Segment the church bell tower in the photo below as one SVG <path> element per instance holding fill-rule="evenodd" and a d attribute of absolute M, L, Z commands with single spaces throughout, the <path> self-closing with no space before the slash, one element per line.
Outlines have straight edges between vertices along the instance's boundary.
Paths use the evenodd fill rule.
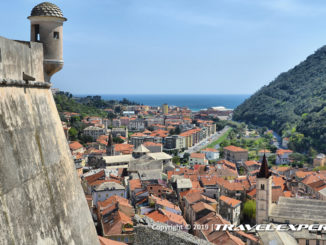
<path fill-rule="evenodd" d="M 264 153 L 263 159 L 259 173 L 257 174 L 256 185 L 256 224 L 258 224 L 267 223 L 271 208 L 272 202 L 272 177 L 270 172 L 268 168 L 268 163 L 265 155 Z"/>

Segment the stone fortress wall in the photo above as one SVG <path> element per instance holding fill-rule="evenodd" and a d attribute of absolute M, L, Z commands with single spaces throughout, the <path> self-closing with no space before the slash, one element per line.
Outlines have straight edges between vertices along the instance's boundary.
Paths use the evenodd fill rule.
<path fill-rule="evenodd" d="M 15 41 L 0 37 L 0 81 L 4 80 L 23 80 L 23 73 L 24 73 L 32 77 L 37 81 L 44 82 L 43 61 L 43 44 L 35 42 L 29 42 Z"/>
<path fill-rule="evenodd" d="M 93 221 L 81 186 L 76 171 L 59 116 L 50 88 L 49 75 L 43 70 L 46 66 L 44 58 L 44 44 L 40 42 L 33 42 L 15 41 L 0 37 L 0 244 L 29 245 L 95 245 L 99 242 Z M 60 14 L 60 9 L 49 3 L 38 4 L 38 14 Z M 53 70 L 57 71 L 61 63 Z M 58 49 L 58 53 L 63 51 Z"/>

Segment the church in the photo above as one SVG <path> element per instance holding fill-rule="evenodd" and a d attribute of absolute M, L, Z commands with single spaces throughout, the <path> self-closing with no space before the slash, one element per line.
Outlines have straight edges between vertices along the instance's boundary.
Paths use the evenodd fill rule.
<path fill-rule="evenodd" d="M 265 223 L 292 224 L 326 224 L 326 201 L 312 199 L 308 199 L 285 197 L 280 197 L 277 204 L 272 204 L 272 176 L 270 170 L 269 172 L 266 156 L 264 155 L 260 170 L 257 176 L 256 185 L 257 192 L 256 199 L 256 223 L 259 224 Z"/>

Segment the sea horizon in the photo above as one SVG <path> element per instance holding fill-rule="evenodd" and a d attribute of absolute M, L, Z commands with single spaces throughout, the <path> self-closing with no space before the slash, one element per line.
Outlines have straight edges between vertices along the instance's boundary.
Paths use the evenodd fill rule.
<path fill-rule="evenodd" d="M 193 111 L 197 111 L 208 108 L 212 107 L 223 106 L 229 109 L 235 109 L 239 105 L 246 99 L 252 95 L 246 94 L 74 94 L 75 97 L 98 96 L 105 100 L 121 100 L 125 98 L 133 102 L 145 105 L 154 106 L 160 106 L 165 103 L 171 106 L 185 106 Z"/>

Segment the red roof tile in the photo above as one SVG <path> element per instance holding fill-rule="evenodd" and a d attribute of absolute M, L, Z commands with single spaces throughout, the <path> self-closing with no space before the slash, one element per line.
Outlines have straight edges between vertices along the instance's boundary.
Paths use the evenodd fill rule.
<path fill-rule="evenodd" d="M 131 179 L 133 180 L 129 180 L 129 187 L 131 191 L 132 189 L 132 191 L 136 189 L 141 189 L 142 187 L 140 179 Z"/>
<path fill-rule="evenodd" d="M 277 155 L 282 155 L 286 153 L 289 153 L 290 154 L 294 152 L 292 150 L 284 149 L 278 149 L 276 152 Z"/>
<path fill-rule="evenodd" d="M 235 146 L 231 145 L 223 148 L 224 150 L 228 150 L 234 152 L 248 152 L 248 150 Z"/>
<path fill-rule="evenodd" d="M 83 148 L 83 144 L 82 146 L 79 142 L 76 141 L 74 141 L 70 143 L 69 146 L 71 150 L 77 150 Z"/>
<path fill-rule="evenodd" d="M 190 156 L 190 158 L 194 158 L 205 159 L 206 158 L 204 153 L 192 153 Z"/>
<path fill-rule="evenodd" d="M 226 203 L 232 207 L 234 207 L 241 203 L 242 202 L 236 199 L 231 198 L 223 195 L 221 195 L 220 197 L 220 201 L 221 200 Z"/>

